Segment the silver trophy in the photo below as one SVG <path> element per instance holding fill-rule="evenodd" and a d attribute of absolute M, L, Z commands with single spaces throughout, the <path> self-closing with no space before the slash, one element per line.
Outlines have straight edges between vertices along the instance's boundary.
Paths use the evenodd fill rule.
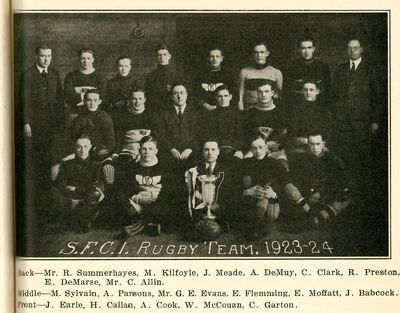
<path fill-rule="evenodd" d="M 199 175 L 197 178 L 201 183 L 200 189 L 201 193 L 201 203 L 195 207 L 195 210 L 202 210 L 203 217 L 213 219 L 217 218 L 216 213 L 219 206 L 217 205 L 219 189 L 223 181 L 224 173 L 220 172 L 218 176 L 214 175 Z"/>

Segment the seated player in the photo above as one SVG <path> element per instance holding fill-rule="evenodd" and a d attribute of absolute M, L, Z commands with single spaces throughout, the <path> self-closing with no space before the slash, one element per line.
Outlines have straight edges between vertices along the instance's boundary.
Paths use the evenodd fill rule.
<path fill-rule="evenodd" d="M 129 100 L 125 103 L 125 107 L 121 108 L 119 112 L 114 115 L 113 121 L 118 150 L 122 147 L 122 142 L 125 135 L 128 131 L 133 136 L 132 139 L 136 138 L 138 144 L 142 137 L 150 134 L 154 135 L 154 129 L 156 125 L 156 117 L 147 110 L 145 92 L 142 88 L 136 86 L 129 91 Z"/>
<path fill-rule="evenodd" d="M 113 122 L 110 116 L 104 111 L 99 108 L 102 101 L 99 91 L 95 89 L 91 89 L 85 93 L 84 98 L 85 108 L 72 122 L 69 131 L 70 138 L 75 138 L 83 133 L 87 134 L 91 139 L 93 149 L 97 149 L 104 148 L 111 152 L 114 149 L 115 145 Z"/>
<path fill-rule="evenodd" d="M 157 133 L 160 134 L 161 142 L 164 155 L 163 157 L 168 163 L 169 168 L 181 178 L 185 171 L 194 164 L 198 148 L 198 143 L 201 132 L 198 108 L 187 102 L 188 94 L 186 86 L 182 83 L 177 83 L 171 87 L 170 97 L 172 104 L 169 103 L 168 108 L 161 114 L 159 123 L 157 129 Z"/>
<path fill-rule="evenodd" d="M 194 88 L 195 96 L 198 100 L 200 106 L 209 111 L 215 110 L 217 108 L 217 104 L 215 101 L 215 93 L 216 89 L 222 85 L 226 85 L 231 87 L 236 86 L 232 73 L 222 66 L 222 63 L 224 58 L 222 48 L 215 47 L 209 50 L 209 54 L 207 58 L 208 64 L 206 68 L 201 70 L 197 75 L 195 79 Z M 230 93 L 231 95 L 233 90 L 232 89 Z"/>
<path fill-rule="evenodd" d="M 308 216 L 312 219 L 312 223 L 316 225 L 325 224 L 338 215 L 338 214 L 349 205 L 348 191 L 345 178 L 344 167 L 342 160 L 333 153 L 326 149 L 323 135 L 319 132 L 315 132 L 308 135 L 308 141 L 309 151 L 297 155 L 290 160 L 289 165 L 290 169 L 285 190 L 289 199 L 297 206 L 297 210 L 294 214 L 300 213 L 303 216 Z"/>
<path fill-rule="evenodd" d="M 131 73 L 131 59 L 126 56 L 121 56 L 117 59 L 116 63 L 118 70 L 116 76 L 111 79 L 107 81 L 105 104 L 104 110 L 108 112 L 112 117 L 114 112 L 117 112 L 125 109 L 127 103 L 130 97 L 130 90 L 137 85 L 137 81 L 136 81 Z"/>
<path fill-rule="evenodd" d="M 140 143 L 140 160 L 137 162 L 131 162 L 127 168 L 125 173 L 117 183 L 118 189 L 118 207 L 121 211 L 119 214 L 123 216 L 125 234 L 131 236 L 141 232 L 145 226 L 147 234 L 151 236 L 156 236 L 160 234 L 161 230 L 161 223 L 165 221 L 169 213 L 166 208 L 166 201 L 168 185 L 164 171 L 160 164 L 157 156 L 158 150 L 158 142 L 151 136 L 144 136 Z"/>
<path fill-rule="evenodd" d="M 189 211 L 191 218 L 195 225 L 193 238 L 197 240 L 204 240 L 217 239 L 220 226 L 229 225 L 233 218 L 234 212 L 236 190 L 238 185 L 235 179 L 235 169 L 231 167 L 221 164 L 218 160 L 220 153 L 220 149 L 218 143 L 215 139 L 209 139 L 204 142 L 202 153 L 204 159 L 196 166 L 189 169 L 185 174 L 185 179 L 189 193 Z M 208 233 L 207 227 L 204 223 L 214 224 L 209 226 L 217 232 L 213 238 L 212 233 Z"/>
<path fill-rule="evenodd" d="M 275 159 L 268 157 L 268 148 L 263 136 L 257 136 L 251 141 L 250 150 L 253 156 L 243 160 L 242 184 L 243 188 L 242 210 L 241 214 L 242 220 L 247 222 L 247 235 L 256 240 L 266 234 L 265 227 L 265 222 L 272 222 L 279 218 L 280 210 L 279 198 L 281 198 L 283 190 L 283 184 L 287 173 L 285 168 Z"/>
<path fill-rule="evenodd" d="M 52 191 L 53 199 L 53 205 L 60 217 L 60 221 L 75 227 L 76 230 L 85 232 L 89 230 L 90 226 L 96 215 L 98 204 L 104 199 L 104 189 L 100 163 L 89 160 L 89 152 L 92 147 L 90 139 L 87 135 L 82 135 L 75 140 L 74 150 L 75 158 L 61 162 L 59 172 Z"/>
<path fill-rule="evenodd" d="M 287 153 L 298 153 L 308 150 L 307 141 L 307 137 L 310 131 L 314 129 L 321 129 L 325 135 L 329 129 L 330 123 L 329 112 L 327 112 L 326 108 L 320 100 L 319 102 L 319 95 L 320 91 L 317 83 L 312 80 L 306 80 L 303 85 L 302 91 L 303 95 L 303 100 L 298 103 L 292 103 L 288 109 L 290 123 L 290 127 L 288 132 L 288 136 L 291 140 L 291 147 Z"/>
<path fill-rule="evenodd" d="M 83 48 L 78 52 L 79 64 L 79 69 L 69 73 L 67 75 L 64 83 L 65 99 L 68 106 L 68 110 L 71 115 L 71 120 L 84 109 L 84 96 L 87 90 L 92 89 L 97 89 L 100 95 L 104 96 L 105 90 L 105 80 L 95 69 L 93 65 L 95 59 L 94 57 L 94 53 L 91 49 Z"/>
<path fill-rule="evenodd" d="M 221 161 L 231 160 L 234 155 L 241 158 L 243 157 L 243 153 L 240 151 L 242 138 L 241 123 L 239 112 L 236 107 L 231 105 L 232 95 L 228 86 L 226 85 L 220 85 L 215 91 L 214 97 L 216 98 L 216 109 L 209 113 L 207 117 L 208 124 L 205 128 L 205 132 L 207 133 L 207 137 L 216 138 L 219 144 L 221 152 L 219 157 Z"/>
<path fill-rule="evenodd" d="M 243 147 L 244 149 L 245 157 L 251 157 L 251 151 L 247 152 L 246 147 L 255 134 L 261 135 L 267 142 L 269 150 L 278 158 L 286 159 L 282 147 L 284 143 L 287 130 L 286 125 L 286 119 L 283 111 L 279 106 L 275 104 L 274 98 L 276 85 L 274 81 L 267 80 L 260 80 L 257 89 L 257 97 L 258 101 L 256 105 L 245 113 L 243 125 L 244 135 L 243 134 L 244 143 Z"/>

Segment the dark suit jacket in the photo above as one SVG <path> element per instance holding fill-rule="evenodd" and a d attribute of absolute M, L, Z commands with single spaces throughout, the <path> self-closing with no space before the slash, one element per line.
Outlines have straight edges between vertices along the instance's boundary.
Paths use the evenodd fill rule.
<path fill-rule="evenodd" d="M 157 133 L 160 137 L 163 149 L 169 151 L 174 148 L 181 152 L 188 148 L 196 151 L 199 149 L 200 125 L 198 109 L 188 104 L 187 105 L 183 114 L 183 118 L 181 124 L 180 122 L 175 109 L 173 105 L 169 103 L 169 107 L 160 114 L 160 119 Z"/>
<path fill-rule="evenodd" d="M 61 81 L 59 72 L 56 69 L 48 68 L 48 75 L 47 82 L 43 75 L 39 71 L 36 65 L 34 65 L 22 73 L 20 81 L 19 106 L 19 110 L 16 114 L 22 114 L 21 118 L 17 119 L 23 124 L 30 124 L 33 132 L 37 134 L 42 134 L 64 125 L 64 107 Z"/>
<path fill-rule="evenodd" d="M 336 74 L 334 82 L 334 109 L 335 117 L 338 123 L 339 131 L 356 131 L 368 128 L 370 124 L 379 122 L 380 117 L 383 109 L 381 90 L 379 87 L 381 81 L 376 77 L 376 69 L 369 64 L 363 59 L 357 68 L 351 80 L 349 75 L 349 62 L 339 65 Z"/>

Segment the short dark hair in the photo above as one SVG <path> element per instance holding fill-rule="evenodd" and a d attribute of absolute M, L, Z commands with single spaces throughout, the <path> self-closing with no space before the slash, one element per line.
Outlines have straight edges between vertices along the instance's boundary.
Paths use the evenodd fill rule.
<path fill-rule="evenodd" d="M 257 89 L 262 86 L 267 85 L 271 86 L 271 90 L 275 92 L 276 92 L 277 86 L 276 82 L 272 80 L 268 79 L 260 79 L 257 83 Z"/>
<path fill-rule="evenodd" d="M 90 137 L 86 134 L 82 133 L 84 134 L 79 134 L 75 139 L 75 144 L 77 140 L 82 139 L 86 139 L 90 141 L 91 141 Z"/>
<path fill-rule="evenodd" d="M 303 35 L 303 36 L 299 38 L 297 42 L 297 47 L 299 48 L 301 44 L 302 43 L 308 41 L 312 42 L 312 44 L 315 48 L 316 44 L 314 38 L 310 35 Z"/>
<path fill-rule="evenodd" d="M 304 88 L 304 85 L 310 83 L 315 85 L 317 89 L 320 89 L 320 83 L 315 79 L 310 79 L 312 78 L 308 79 L 309 78 L 305 79 L 304 80 L 302 85 Z"/>
<path fill-rule="evenodd" d="M 363 39 L 361 39 L 361 37 L 357 35 L 351 35 L 353 36 L 349 36 L 346 41 L 346 45 L 347 44 L 351 41 L 357 41 L 359 42 L 361 47 L 363 47 L 363 43 L 364 43 Z"/>
<path fill-rule="evenodd" d="M 160 50 L 166 50 L 170 51 L 169 50 L 168 46 L 164 43 L 160 43 L 162 44 L 158 44 L 156 47 L 156 52 L 158 52 Z"/>
<path fill-rule="evenodd" d="M 34 50 L 34 52 L 36 56 L 39 55 L 40 50 L 45 50 L 50 49 L 50 50 L 52 49 L 48 46 L 44 44 L 42 44 L 37 46 L 36 46 Z"/>
<path fill-rule="evenodd" d="M 93 51 L 93 50 L 90 49 L 85 47 L 85 48 L 80 49 L 78 52 L 78 57 L 82 57 L 80 56 L 84 53 L 88 53 L 92 54 L 92 55 L 94 59 L 95 55 Z"/>
<path fill-rule="evenodd" d="M 119 61 L 124 59 L 128 59 L 130 62 L 131 64 L 132 62 L 132 61 L 130 57 L 126 55 L 122 55 L 118 57 L 116 61 L 116 65 L 118 65 Z"/>
<path fill-rule="evenodd" d="M 85 92 L 84 97 L 84 101 L 85 99 L 86 101 L 88 94 L 95 93 L 93 94 L 98 94 L 100 99 L 101 99 L 101 94 L 98 89 L 96 89 L 92 88 L 94 89 L 90 89 Z"/>
<path fill-rule="evenodd" d="M 141 85 L 137 84 L 136 84 L 131 88 L 130 88 L 129 92 L 129 96 L 133 95 L 132 94 L 132 93 L 137 92 L 143 92 L 145 95 L 146 97 L 146 93 L 145 90 Z"/>
<path fill-rule="evenodd" d="M 307 135 L 308 138 L 311 137 L 321 136 L 322 140 L 325 141 L 325 136 L 326 136 L 323 130 L 319 129 L 313 129 L 309 131 Z"/>
<path fill-rule="evenodd" d="M 230 90 L 230 88 L 227 84 L 223 84 L 216 88 L 214 92 L 215 96 L 217 95 L 219 91 L 224 90 L 226 90 L 230 93 L 228 94 L 232 94 Z"/>
<path fill-rule="evenodd" d="M 219 48 L 221 47 L 215 46 L 213 46 L 208 49 L 208 53 L 209 53 L 214 50 L 216 50 L 220 51 L 222 57 L 223 55 L 223 49 Z"/>
<path fill-rule="evenodd" d="M 158 146 L 158 142 L 155 137 L 154 137 L 150 135 L 146 136 L 144 136 L 140 141 L 140 145 L 141 147 L 144 143 L 149 142 L 153 142 L 156 146 L 157 148 Z"/>
<path fill-rule="evenodd" d="M 205 138 L 202 142 L 202 146 L 204 149 L 205 144 L 209 142 L 213 142 L 217 143 L 218 148 L 220 148 L 219 142 L 217 138 L 213 137 L 207 137 L 209 138 Z"/>
<path fill-rule="evenodd" d="M 182 81 L 176 81 L 178 82 L 174 82 L 171 86 L 171 88 L 169 94 L 172 95 L 173 89 L 178 86 L 183 86 L 188 93 L 188 88 L 186 84 L 186 82 Z"/>
<path fill-rule="evenodd" d="M 268 51 L 268 45 L 266 41 L 264 40 L 258 40 L 254 41 L 254 42 L 252 46 L 252 52 L 256 46 L 264 45 Z"/>

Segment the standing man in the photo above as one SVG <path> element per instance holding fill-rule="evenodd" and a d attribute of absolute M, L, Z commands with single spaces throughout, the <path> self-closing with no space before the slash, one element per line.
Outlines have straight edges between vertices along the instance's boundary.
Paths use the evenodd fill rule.
<path fill-rule="evenodd" d="M 315 52 L 316 48 L 315 41 L 311 36 L 305 36 L 298 40 L 298 51 L 300 58 L 294 61 L 289 67 L 285 76 L 285 80 L 286 100 L 288 103 L 301 101 L 303 97 L 303 86 L 306 80 L 312 80 L 316 82 L 319 88 L 319 98 L 325 101 L 330 99 L 330 95 L 331 81 L 329 67 L 327 64 L 315 58 Z"/>
<path fill-rule="evenodd" d="M 259 81 L 267 79 L 275 82 L 278 92 L 282 90 L 283 78 L 281 71 L 270 65 L 267 59 L 270 53 L 265 42 L 258 42 L 253 45 L 253 65 L 242 69 L 239 76 L 239 110 L 246 110 L 257 104 L 257 86 L 259 85 Z M 278 96 L 277 92 L 276 96 Z"/>
<path fill-rule="evenodd" d="M 50 67 L 52 59 L 52 52 L 51 48 L 45 45 L 41 45 L 35 48 L 35 64 L 22 73 L 20 83 L 19 109 L 17 114 L 22 114 L 21 119 L 19 119 L 17 127 L 23 127 L 23 134 L 25 145 L 25 151 L 17 151 L 18 156 L 21 152 L 20 158 L 26 162 L 27 169 L 20 175 L 28 175 L 29 182 L 26 187 L 33 183 L 34 189 L 32 192 L 36 204 L 39 204 L 41 196 L 46 196 L 42 191 L 47 189 L 47 185 L 50 181 L 50 167 L 53 160 L 55 158 L 53 148 L 55 134 L 62 132 L 64 125 L 64 110 L 60 75 L 58 71 Z"/>
<path fill-rule="evenodd" d="M 380 92 L 379 82 L 383 80 L 378 79 L 376 74 L 378 69 L 376 66 L 372 67 L 363 57 L 363 45 L 359 38 L 351 38 L 347 43 L 347 52 L 349 60 L 338 67 L 334 82 L 334 113 L 338 132 L 337 137 L 336 150 L 348 166 L 353 171 L 350 176 L 354 185 L 358 186 L 361 190 L 366 190 L 362 185 L 369 180 L 364 177 L 360 182 L 360 175 L 366 168 L 370 168 L 372 163 L 373 141 L 378 133 L 384 105 L 382 102 L 383 97 Z"/>
<path fill-rule="evenodd" d="M 137 86 L 137 82 L 131 73 L 131 59 L 126 56 L 121 56 L 117 58 L 116 65 L 118 69 L 117 75 L 111 79 L 107 82 L 105 107 L 103 108 L 113 117 L 114 113 L 124 111 L 127 103 L 130 97 L 129 91 L 136 86 Z"/>
<path fill-rule="evenodd" d="M 157 113 L 165 109 L 165 105 L 168 101 L 168 96 L 171 90 L 171 86 L 178 81 L 182 81 L 183 76 L 177 70 L 170 62 L 172 57 L 168 47 L 164 44 L 161 44 L 156 47 L 158 64 L 157 69 L 149 73 L 146 78 L 146 83 L 145 88 L 147 96 L 147 101 L 149 110 Z"/>
<path fill-rule="evenodd" d="M 93 51 L 88 48 L 82 48 L 78 53 L 79 69 L 72 72 L 68 73 L 64 81 L 65 97 L 66 102 L 69 107 L 70 119 L 72 120 L 76 115 L 84 110 L 84 103 L 83 98 L 87 90 L 96 88 L 103 98 L 104 97 L 105 91 L 105 81 L 101 75 L 95 70 L 94 66 L 95 56 Z"/>
<path fill-rule="evenodd" d="M 221 65 L 224 59 L 223 52 L 221 48 L 215 47 L 209 50 L 209 54 L 207 59 L 208 63 L 208 67 L 201 70 L 195 80 L 195 90 L 199 105 L 208 111 L 212 111 L 217 108 L 217 104 L 215 101 L 215 95 L 214 93 L 219 86 L 225 85 L 232 90 L 235 85 L 235 81 L 231 72 Z"/>

